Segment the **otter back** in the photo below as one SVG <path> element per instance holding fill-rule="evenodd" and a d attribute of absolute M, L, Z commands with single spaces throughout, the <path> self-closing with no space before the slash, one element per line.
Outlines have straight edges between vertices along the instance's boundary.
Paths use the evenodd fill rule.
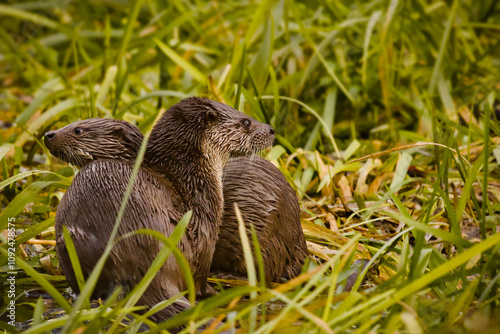
<path fill-rule="evenodd" d="M 238 204 L 250 241 L 251 239 L 251 224 L 255 229 L 263 258 L 264 270 L 267 281 L 279 282 L 283 278 L 292 278 L 300 273 L 307 254 L 307 249 L 300 221 L 300 209 L 296 194 L 283 175 L 272 163 L 258 156 L 251 157 L 241 157 L 230 160 L 224 168 L 224 197 L 225 205 L 223 221 L 215 251 L 211 270 L 223 275 L 229 273 L 242 276 L 248 275 L 238 229 L 238 222 L 233 204 Z"/>
<path fill-rule="evenodd" d="M 63 197 L 57 211 L 55 222 L 56 234 L 56 249 L 62 270 L 74 291 L 79 291 L 63 237 L 62 227 L 66 226 L 74 243 L 85 279 L 90 274 L 104 250 L 115 222 L 133 167 L 129 162 L 117 160 L 98 160 L 85 165 L 77 175 Z M 124 213 L 117 237 L 139 229 L 149 228 L 167 236 L 171 234 L 175 225 L 171 222 L 179 220 L 179 215 L 175 212 L 165 184 L 151 172 L 143 168 L 139 172 Z M 121 286 L 126 292 L 132 289 L 144 276 L 163 244 L 154 238 L 142 235 L 136 235 L 122 239 L 114 245 L 93 293 L 93 298 L 103 298 L 109 295 L 116 287 Z M 182 273 L 172 255 L 161 268 L 139 301 L 139 305 L 146 305 L 150 307 L 186 289 Z M 164 319 L 186 308 L 187 301 L 183 299 L 183 303 L 175 304 L 156 315 L 153 319 Z M 185 236 L 178 247 L 188 256 L 193 253 Z"/>

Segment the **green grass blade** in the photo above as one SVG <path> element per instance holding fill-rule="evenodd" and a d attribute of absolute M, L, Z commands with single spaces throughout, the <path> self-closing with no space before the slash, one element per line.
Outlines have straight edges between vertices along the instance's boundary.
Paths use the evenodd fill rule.
<path fill-rule="evenodd" d="M 48 81 L 38 90 L 34 100 L 30 103 L 28 107 L 16 118 L 16 123 L 20 126 L 24 126 L 27 122 L 40 107 L 47 97 L 55 91 L 58 87 L 62 88 L 61 82 L 59 78 L 55 78 Z"/>
<path fill-rule="evenodd" d="M 241 241 L 246 265 L 248 278 L 248 282 L 250 287 L 257 287 L 257 279 L 252 252 L 250 244 L 243 219 L 237 203 L 234 203 L 235 212 L 238 222 L 240 239 Z M 249 332 L 252 333 L 255 331 L 257 318 L 257 308 L 253 308 L 251 314 L 250 327 Z M 252 299 L 257 297 L 257 293 L 254 292 L 249 295 Z"/>
<path fill-rule="evenodd" d="M 63 234 L 64 240 L 66 247 L 75 276 L 80 291 L 82 291 L 84 287 L 85 281 L 76 250 L 75 246 L 68 231 L 66 226 L 63 226 Z M 83 306 L 87 308 L 91 305 L 89 304 Z"/>
<path fill-rule="evenodd" d="M 35 198 L 41 190 L 57 182 L 55 181 L 38 181 L 30 184 L 9 203 L 3 210 L 0 214 L 0 230 L 4 230 L 7 226 L 8 218 L 16 217 L 24 208 L 28 203 L 35 202 L 36 200 Z"/>
<path fill-rule="evenodd" d="M 26 262 L 16 256 L 15 261 L 18 266 L 22 269 L 40 285 L 44 289 L 50 294 L 59 305 L 63 309 L 68 313 L 72 311 L 72 307 L 68 302 L 50 282 L 45 279 L 43 275 L 39 273 L 34 269 Z M 0 253 L 2 253 L 5 257 L 9 257 L 9 252 L 3 248 L 0 248 Z"/>
<path fill-rule="evenodd" d="M 165 55 L 191 75 L 196 80 L 202 84 L 206 82 L 206 76 L 195 67 L 184 59 L 173 50 L 165 44 L 159 40 L 155 38 L 154 40 L 156 44 Z"/>
<path fill-rule="evenodd" d="M 412 160 L 413 159 L 411 155 L 406 152 L 404 152 L 400 154 L 398 162 L 393 179 L 390 186 L 390 190 L 396 192 L 400 189 L 403 184 L 404 179 L 406 176 Z"/>
<path fill-rule="evenodd" d="M 62 180 L 68 183 L 68 187 L 71 182 L 69 178 L 65 177 L 61 174 L 45 170 L 34 170 L 26 172 L 17 174 L 18 175 L 12 176 L 12 177 L 1 182 L 0 183 L 0 190 L 22 179 L 26 178 L 30 176 L 41 174 L 47 174 L 56 176 Z"/>
<path fill-rule="evenodd" d="M 114 82 L 115 79 L 118 71 L 118 67 L 115 65 L 109 67 L 107 71 L 103 81 L 95 99 L 95 104 L 102 105 L 104 102 L 113 82 Z"/>
<path fill-rule="evenodd" d="M 435 63 L 429 85 L 428 90 L 429 94 L 432 95 L 435 89 L 443 60 L 446 47 L 455 18 L 460 2 L 459 0 L 454 0 L 453 2 L 445 29 L 441 42 L 438 55 Z"/>
<path fill-rule="evenodd" d="M 460 198 L 458 206 L 456 210 L 456 217 L 462 217 L 464 211 L 468 200 L 469 200 L 470 194 L 473 184 L 477 179 L 478 173 L 480 168 L 484 166 L 485 153 L 484 151 L 475 162 L 469 173 L 467 177 L 466 182 L 462 191 L 462 195 Z"/>
<path fill-rule="evenodd" d="M 40 296 L 37 300 L 36 306 L 33 315 L 33 325 L 37 325 L 43 322 L 43 298 L 41 297 Z"/>
<path fill-rule="evenodd" d="M 128 47 L 129 42 L 132 34 L 133 29 L 138 17 L 141 7 L 143 0 L 134 0 L 132 3 L 132 9 L 128 12 L 129 14 L 126 25 L 125 30 L 121 44 L 120 50 L 118 55 L 116 63 L 121 64 L 124 55 Z"/>
<path fill-rule="evenodd" d="M 353 318 L 365 318 L 381 311 L 405 298 L 414 294 L 449 272 L 454 269 L 466 263 L 473 257 L 482 253 L 493 247 L 500 242 L 500 234 L 495 234 L 495 235 L 468 249 L 451 260 L 444 263 L 430 272 L 424 275 L 420 278 L 412 282 L 400 289 L 391 291 L 388 298 L 386 298 L 376 305 L 370 305 L 362 304 L 348 312 L 341 315 L 337 320 L 344 319 L 356 313 L 361 312 L 360 316 Z M 353 320 L 347 322 L 347 325 L 353 325 Z M 331 325 L 335 322 L 330 322 L 329 325 Z"/>

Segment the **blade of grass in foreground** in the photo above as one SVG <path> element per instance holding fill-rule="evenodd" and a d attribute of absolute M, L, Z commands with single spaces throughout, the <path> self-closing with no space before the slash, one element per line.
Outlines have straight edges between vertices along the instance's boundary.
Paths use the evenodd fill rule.
<path fill-rule="evenodd" d="M 60 306 L 65 311 L 68 313 L 72 311 L 72 307 L 71 306 L 66 299 L 50 282 L 45 279 L 43 275 L 39 273 L 34 269 L 26 262 L 20 258 L 16 256 L 15 260 L 17 265 L 22 269 L 30 276 L 44 289 L 49 293 Z M 1 253 L 8 257 L 8 251 L 3 248 L 0 248 L 0 253 Z"/>
<path fill-rule="evenodd" d="M 495 235 L 468 249 L 454 258 L 444 263 L 420 278 L 401 288 L 390 290 L 388 295 L 379 303 L 373 306 L 371 302 L 373 298 L 342 313 L 330 320 L 328 324 L 332 326 L 350 317 L 354 318 L 343 325 L 343 329 L 355 324 L 360 319 L 367 318 L 399 302 L 400 300 L 416 293 L 454 269 L 468 262 L 471 258 L 484 252 L 500 242 L 500 233 Z M 355 317 L 351 317 L 355 314 L 359 314 Z"/>
<path fill-rule="evenodd" d="M 279 322 L 283 321 L 288 313 L 301 298 L 308 295 L 311 288 L 317 284 L 319 280 L 323 277 L 324 273 L 332 266 L 339 262 L 341 256 L 348 256 L 350 250 L 351 252 L 355 251 L 356 247 L 353 247 L 358 241 L 362 235 L 357 234 L 344 246 L 340 250 L 337 254 L 330 259 L 324 266 L 322 270 L 318 271 L 305 285 L 294 297 L 291 301 L 293 303 L 288 303 L 286 307 L 272 320 L 268 322 L 257 330 L 256 333 L 263 334 L 271 333 L 276 326 L 277 326 Z M 303 305 L 300 302 L 299 305 Z"/>
<path fill-rule="evenodd" d="M 63 234 L 66 247 L 75 276 L 78 286 L 79 290 L 82 291 L 84 287 L 85 281 L 79 260 L 74 243 L 73 242 L 66 226 L 63 226 Z M 82 306 L 89 309 L 90 303 L 86 303 Z"/>
<path fill-rule="evenodd" d="M 258 266 L 260 285 L 262 291 L 266 291 L 266 278 L 265 273 L 264 262 L 259 242 L 256 230 L 252 223 L 251 228 L 252 244 L 253 244 L 256 260 Z M 262 323 L 265 322 L 266 307 L 262 304 L 261 313 Z"/>
<path fill-rule="evenodd" d="M 252 252 L 243 219 L 237 203 L 234 203 L 235 211 L 238 222 L 239 232 L 245 259 L 246 266 L 247 270 L 249 286 L 253 287 L 257 286 L 256 272 L 253 259 Z M 250 321 L 250 327 L 249 332 L 252 333 L 255 331 L 257 319 L 257 308 L 253 307 L 251 312 Z M 257 298 L 257 293 L 253 291 L 250 295 L 251 299 Z"/>
<path fill-rule="evenodd" d="M 160 251 L 142 279 L 131 291 L 124 300 L 126 303 L 124 307 L 128 309 L 134 306 L 148 287 L 163 264 L 171 253 L 175 254 L 177 261 L 183 272 L 188 288 L 191 303 L 194 304 L 195 300 L 195 287 L 189 264 L 182 254 L 177 248 L 176 246 L 184 234 L 188 224 L 190 222 L 192 215 L 192 211 L 188 211 L 182 218 L 177 225 L 169 238 L 155 231 L 149 230 L 141 230 L 131 233 L 120 238 L 121 239 L 138 234 L 145 234 L 153 237 L 164 243 L 164 247 Z M 112 333 L 114 331 L 124 318 L 126 314 L 122 312 L 108 332 Z"/>

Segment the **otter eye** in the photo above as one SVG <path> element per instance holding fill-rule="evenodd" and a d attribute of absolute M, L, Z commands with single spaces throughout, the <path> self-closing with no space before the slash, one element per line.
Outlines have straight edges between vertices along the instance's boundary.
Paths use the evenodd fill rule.
<path fill-rule="evenodd" d="M 249 128 L 251 124 L 250 120 L 248 119 L 244 119 L 242 123 L 246 128 Z"/>
<path fill-rule="evenodd" d="M 75 128 L 74 132 L 76 135 L 80 135 L 83 131 L 82 129 L 78 127 L 79 128 Z"/>

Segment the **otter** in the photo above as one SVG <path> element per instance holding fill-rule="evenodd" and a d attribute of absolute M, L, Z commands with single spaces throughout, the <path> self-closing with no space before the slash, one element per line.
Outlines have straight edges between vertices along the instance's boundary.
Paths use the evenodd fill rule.
<path fill-rule="evenodd" d="M 247 235 L 251 234 L 250 222 L 254 225 L 262 253 L 266 282 L 278 282 L 282 279 L 289 279 L 298 275 L 307 256 L 307 248 L 300 222 L 300 210 L 296 194 L 281 172 L 270 162 L 258 156 L 247 157 L 243 156 L 230 159 L 223 169 L 223 187 L 224 207 L 222 223 L 211 267 L 211 273 L 222 277 L 233 276 L 247 276 L 247 270 L 238 230 L 238 224 L 233 203 L 238 204 L 247 227 Z M 70 124 L 63 128 L 46 133 L 46 145 L 52 154 L 71 164 L 82 167 L 90 156 L 93 160 L 108 158 L 135 160 L 142 138 L 139 129 L 127 122 L 108 119 L 89 119 Z M 88 142 L 74 131 L 81 128 L 90 138 Z M 98 143 L 105 143 L 106 150 L 100 148 Z M 152 165 L 146 158 L 145 165 Z M 123 152 L 123 148 L 130 148 L 128 152 Z"/>
<path fill-rule="evenodd" d="M 146 154 L 149 161 L 155 160 L 155 167 L 142 166 L 139 172 L 123 216 L 118 235 L 142 228 L 149 228 L 169 236 L 181 217 L 191 209 L 193 214 L 185 235 L 179 244 L 179 248 L 191 265 L 197 291 L 206 292 L 206 281 L 213 255 L 223 211 L 222 182 L 222 168 L 231 155 L 255 152 L 271 145 L 274 139 L 274 132 L 270 126 L 259 122 L 226 105 L 202 98 L 189 98 L 180 101 L 165 112 L 153 129 L 148 145 Z M 85 164 L 89 159 L 97 159 L 89 152 L 62 150 L 54 155 L 83 167 L 77 175 L 61 201 L 56 214 L 56 248 L 63 272 L 74 290 L 79 292 L 62 234 L 62 225 L 67 227 L 74 242 L 86 278 L 102 253 L 117 215 L 123 195 L 133 168 L 133 162 L 126 159 L 116 159 L 116 155 L 107 150 L 103 157 Z M 146 272 L 162 244 L 153 238 L 142 236 L 134 236 L 119 242 L 115 245 L 103 270 L 95 292 L 107 294 L 118 285 L 127 290 L 137 284 Z M 150 307 L 187 288 L 175 259 L 171 257 L 165 263 L 139 301 L 143 305 Z M 119 142 L 120 149 L 127 147 L 136 149 L 142 140 L 140 132 L 133 130 L 134 134 L 123 134 L 128 127 L 124 122 L 111 121 L 108 127 L 102 127 L 111 133 L 107 141 L 95 136 L 95 126 L 72 128 L 73 136 L 82 142 L 92 141 L 105 143 L 108 147 Z M 161 321 L 187 307 L 187 301 L 184 297 L 180 302 L 168 307 L 153 317 L 153 321 Z M 48 148 L 54 152 L 54 147 L 61 145 L 72 147 L 68 136 L 62 140 L 57 132 L 48 132 L 45 139 Z M 250 123 L 248 127 L 241 126 Z"/>
<path fill-rule="evenodd" d="M 132 174 L 133 164 L 125 161 L 103 159 L 87 163 L 75 177 L 60 202 L 56 214 L 55 222 L 56 238 L 56 251 L 62 271 L 75 293 L 80 292 L 63 236 L 63 225 L 67 228 L 75 247 L 85 280 L 87 279 L 103 253 L 114 225 L 129 179 Z M 169 182 L 145 168 L 140 168 L 138 175 L 128 201 L 118 232 L 118 237 L 142 228 L 149 228 L 167 236 L 171 234 L 177 221 L 182 217 L 174 207 L 174 202 L 169 192 Z M 106 298 L 119 286 L 126 294 L 142 279 L 162 247 L 162 243 L 156 239 L 142 235 L 134 235 L 117 242 L 113 247 L 92 294 L 92 299 Z M 138 301 L 138 305 L 145 305 L 150 307 L 187 289 L 182 272 L 174 258 L 170 256 L 160 269 L 144 293 Z M 160 322 L 189 307 L 189 302 L 186 298 L 182 299 L 152 316 L 153 321 Z M 193 254 L 192 246 L 185 235 L 177 246 L 188 259 Z"/>
<path fill-rule="evenodd" d="M 219 235 L 219 240 L 216 246 L 211 271 L 219 275 L 247 276 L 247 271 L 239 233 L 234 203 L 237 203 L 246 227 L 247 234 L 252 241 L 250 222 L 254 227 L 260 248 L 263 261 L 264 272 L 267 283 L 274 282 L 279 282 L 283 279 L 290 279 L 300 274 L 305 260 L 308 255 L 306 244 L 300 221 L 300 209 L 297 197 L 295 192 L 279 169 L 269 161 L 258 156 L 252 157 L 238 157 L 229 160 L 224 169 L 224 180 L 223 187 L 225 204 L 222 224 Z M 257 262 L 253 261 L 257 269 Z"/>

